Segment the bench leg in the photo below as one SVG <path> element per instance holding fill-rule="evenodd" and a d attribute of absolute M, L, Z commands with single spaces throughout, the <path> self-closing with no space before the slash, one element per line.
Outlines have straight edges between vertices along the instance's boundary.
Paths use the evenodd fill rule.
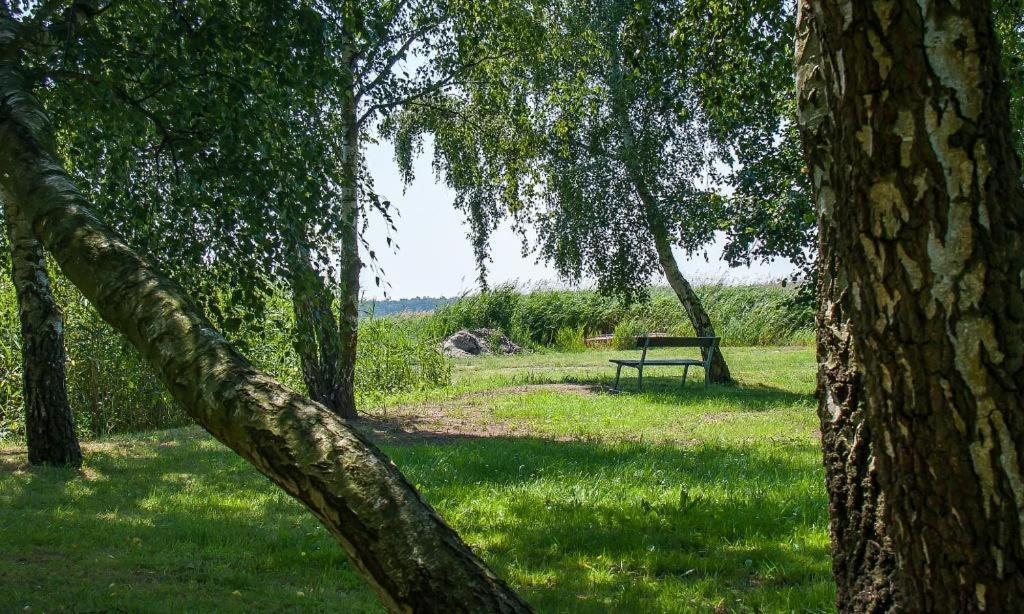
<path fill-rule="evenodd" d="M 622 366 L 620 363 L 617 367 L 615 382 L 613 390 L 618 391 L 619 389 L 619 385 Z"/>
<path fill-rule="evenodd" d="M 638 383 L 637 390 L 638 392 L 642 391 L 643 379 L 643 367 L 642 365 L 638 367 Z"/>
<path fill-rule="evenodd" d="M 689 365 L 684 365 L 684 375 L 683 375 L 681 387 L 685 387 L 688 375 L 688 371 Z"/>

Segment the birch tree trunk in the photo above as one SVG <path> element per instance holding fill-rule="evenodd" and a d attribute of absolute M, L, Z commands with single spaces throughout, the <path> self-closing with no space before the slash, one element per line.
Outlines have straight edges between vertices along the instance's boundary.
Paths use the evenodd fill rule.
<path fill-rule="evenodd" d="M 52 294 L 43 250 L 26 223 L 5 200 L 5 216 L 11 248 L 11 274 L 17 297 L 21 327 L 23 391 L 29 463 L 71 467 L 80 467 L 83 459 L 67 394 L 65 370 L 66 358 L 64 342 L 63 316 Z"/>
<path fill-rule="evenodd" d="M 656 249 L 661 267 L 670 285 L 686 312 L 697 336 L 706 337 L 718 337 L 711 320 L 702 303 L 692 287 L 682 274 L 671 248 L 671 243 L 664 225 L 657 221 L 657 213 L 648 209 L 649 227 L 653 235 Z M 712 356 L 710 378 L 712 382 L 725 384 L 732 382 L 732 377 L 720 347 Z M 702 354 L 705 359 L 708 350 L 702 348 Z"/>
<path fill-rule="evenodd" d="M 137 256 L 96 219 L 54 153 L 53 130 L 37 101 L 28 92 L 17 67 L 16 24 L 0 14 L 0 187 L 4 197 L 31 225 L 35 234 L 54 256 L 64 272 L 110 324 L 130 340 L 161 377 L 170 392 L 197 422 L 309 508 L 334 536 L 391 610 L 412 612 L 529 611 L 529 606 L 495 575 L 427 505 L 394 465 L 345 421 L 323 407 L 291 391 L 253 367 L 217 333 L 184 292 Z"/>
<path fill-rule="evenodd" d="M 340 308 L 338 322 L 340 337 L 340 391 L 338 415 L 348 418 L 357 418 L 354 390 L 355 365 L 357 354 L 361 262 L 359 251 L 359 229 L 360 213 L 358 197 L 359 159 L 359 128 L 355 92 L 353 49 L 346 44 L 344 61 L 349 64 L 351 79 L 350 86 L 342 96 L 342 120 L 343 126 L 341 195 L 342 199 L 342 249 L 340 257 Z"/>
<path fill-rule="evenodd" d="M 881 612 L 896 609 L 897 599 L 894 589 L 895 558 L 884 522 L 884 505 L 874 460 L 874 445 L 863 412 L 863 387 L 849 315 L 854 308 L 842 265 L 842 256 L 835 248 L 840 229 L 829 219 L 821 218 L 819 228 L 819 307 L 817 317 L 818 409 L 829 506 L 833 569 L 837 587 L 836 602 L 840 612 Z M 827 156 L 827 135 L 831 119 L 822 94 L 804 96 L 800 109 L 800 119 L 808 158 Z M 827 79 L 823 75 L 829 68 L 820 62 L 820 46 L 806 20 L 808 13 L 801 11 L 797 31 L 801 60 L 798 77 L 804 93 L 825 88 Z M 828 189 L 828 177 L 816 177 L 817 190 Z"/>
<path fill-rule="evenodd" d="M 636 140 L 629 114 L 623 83 L 621 52 L 617 36 L 612 43 L 611 86 L 613 90 L 612 105 L 621 134 L 622 140 L 620 159 L 643 206 L 645 219 L 653 240 L 663 274 L 682 305 L 697 335 L 703 337 L 717 337 L 713 323 L 692 287 L 682 274 L 672 250 L 672 243 L 666 222 L 659 206 L 659 201 L 642 169 L 638 165 L 633 153 Z M 719 347 L 712 357 L 710 376 L 712 382 L 725 384 L 733 381 L 722 351 Z M 702 348 L 702 355 L 706 359 L 708 350 Z"/>
<path fill-rule="evenodd" d="M 296 324 L 295 348 L 300 361 L 303 376 L 310 398 L 339 414 L 345 405 L 345 389 L 340 377 L 343 371 L 339 332 L 330 289 L 312 264 L 308 249 L 298 245 L 294 248 L 290 268 L 293 308 Z"/>
<path fill-rule="evenodd" d="M 988 1 L 900 0 L 845 2 L 801 0 L 801 24 L 806 33 L 797 48 L 799 104 L 818 211 L 832 268 L 823 268 L 824 283 L 844 288 L 849 297 L 838 318 L 848 319 L 863 386 L 863 420 L 870 435 L 889 539 L 897 562 L 895 589 L 902 606 L 918 611 L 1016 611 L 1024 601 L 1024 482 L 1021 472 L 1024 419 L 1024 205 L 1019 164 L 1012 146 L 1008 105 Z M 820 42 L 820 54 L 809 41 Z"/>

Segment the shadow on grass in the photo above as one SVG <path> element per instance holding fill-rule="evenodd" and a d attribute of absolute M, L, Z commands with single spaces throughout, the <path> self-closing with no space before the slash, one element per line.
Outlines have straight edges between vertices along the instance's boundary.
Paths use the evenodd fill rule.
<path fill-rule="evenodd" d="M 763 446 L 700 445 L 692 448 L 634 443 L 559 442 L 532 438 L 502 439 L 466 439 L 453 447 L 409 446 L 388 449 L 399 466 L 422 486 L 425 496 L 508 578 L 518 585 L 541 611 L 647 611 L 714 608 L 724 604 L 731 609 L 779 610 L 831 608 L 832 591 L 827 550 L 827 512 L 816 447 L 810 444 L 799 450 L 776 450 Z"/>
<path fill-rule="evenodd" d="M 745 385 L 741 384 L 725 385 L 712 384 L 705 387 L 702 379 L 698 377 L 696 382 L 692 377 L 685 386 L 681 385 L 681 377 L 656 376 L 645 375 L 642 391 L 637 391 L 637 378 L 623 376 L 620 381 L 618 394 L 626 396 L 635 395 L 641 396 L 647 401 L 657 404 L 676 405 L 706 401 L 719 401 L 733 404 L 748 411 L 753 411 L 798 405 L 814 406 L 815 400 L 814 393 L 800 393 L 780 388 L 763 385 Z M 563 380 L 570 383 L 599 385 L 610 392 L 615 378 L 603 377 L 596 379 L 567 377 Z"/>
<path fill-rule="evenodd" d="M 381 611 L 376 599 L 315 519 L 229 450 L 194 428 L 123 438 L 86 445 L 86 464 L 81 472 L 46 468 L 28 468 L 12 462 L 13 471 L 0 471 L 0 611 L 59 611 L 284 611 Z"/>
<path fill-rule="evenodd" d="M 816 451 L 703 445 L 681 450 L 671 446 L 561 442 L 531 438 L 461 439 L 453 445 L 384 446 L 399 466 L 449 522 L 542 611 L 653 611 L 699 609 L 828 609 L 832 597 L 826 548 L 827 517 Z M 0 474 L 0 539 L 6 553 L 0 562 L 0 610 L 69 607 L 76 610 L 326 610 L 375 611 L 375 598 L 354 573 L 340 549 L 311 516 L 232 453 L 193 429 L 162 434 L 163 439 L 123 450 L 105 448 L 88 454 L 85 472 L 81 477 L 53 469 Z"/>

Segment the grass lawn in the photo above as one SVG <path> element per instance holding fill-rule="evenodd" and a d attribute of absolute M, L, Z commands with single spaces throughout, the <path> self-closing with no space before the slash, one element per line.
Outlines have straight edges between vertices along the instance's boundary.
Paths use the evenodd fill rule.
<path fill-rule="evenodd" d="M 702 388 L 699 369 L 684 390 L 672 369 L 650 369 L 642 395 L 631 391 L 636 379 L 625 380 L 620 396 L 600 391 L 615 374 L 606 359 L 624 352 L 548 353 L 458 361 L 455 382 L 449 389 L 406 395 L 375 411 L 364 427 L 466 540 L 541 612 L 831 611 L 834 591 L 830 573 L 826 505 L 813 404 L 814 360 L 811 348 L 726 348 L 738 386 Z M 0 449 L 0 611 L 381 611 L 375 597 L 352 570 L 343 553 L 311 515 L 204 432 L 193 428 L 106 439 L 86 444 L 86 467 L 80 472 L 25 467 L 23 449 Z"/>

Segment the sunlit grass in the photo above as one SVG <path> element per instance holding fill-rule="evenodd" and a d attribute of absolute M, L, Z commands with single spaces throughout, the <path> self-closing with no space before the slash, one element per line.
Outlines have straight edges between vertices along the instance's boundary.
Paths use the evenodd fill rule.
<path fill-rule="evenodd" d="M 443 443 L 386 443 L 385 451 L 472 546 L 540 610 L 545 612 L 750 611 L 830 611 L 833 597 L 828 555 L 827 515 L 813 411 L 813 357 L 810 349 L 731 349 L 729 356 L 740 386 L 703 388 L 697 375 L 682 391 L 674 371 L 653 371 L 643 394 L 579 394 L 547 390 L 493 394 L 483 403 L 487 416 L 521 425 L 530 435 L 518 438 L 450 437 Z M 347 562 L 343 553 L 311 516 L 232 453 L 195 428 L 103 440 L 89 445 L 83 472 L 24 468 L 20 450 L 7 449 L 0 459 L 0 610 L 76 611 L 380 611 L 376 598 Z M 581 354 L 542 354 L 459 362 L 452 391 L 430 396 L 433 402 L 469 392 L 533 382 L 611 382 L 607 358 L 623 352 L 590 352 Z"/>

